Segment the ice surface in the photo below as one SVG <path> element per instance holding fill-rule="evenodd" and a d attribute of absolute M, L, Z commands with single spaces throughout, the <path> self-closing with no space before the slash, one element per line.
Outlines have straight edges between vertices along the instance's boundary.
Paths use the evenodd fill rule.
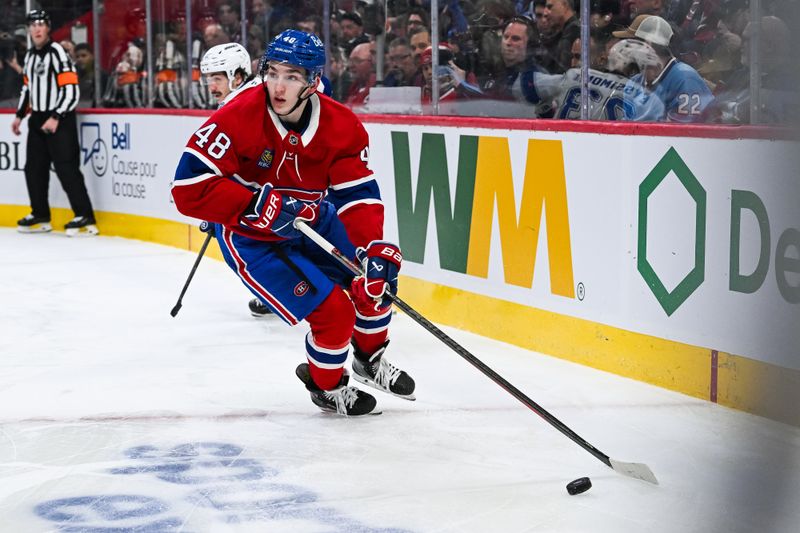
<path fill-rule="evenodd" d="M 662 484 L 655 486 L 619 475 L 567 439 L 405 316 L 395 316 L 388 356 L 418 380 L 416 403 L 376 393 L 383 415 L 349 420 L 317 411 L 293 370 L 303 359 L 304 326 L 289 328 L 274 318 L 254 320 L 247 310 L 248 293 L 223 263 L 204 258 L 177 318 L 168 316 L 195 258 L 194 254 L 162 246 L 114 238 L 69 239 L 60 234 L 24 235 L 0 228 L 0 484 L 0 532 L 230 532 L 391 532 L 796 532 L 800 523 L 800 430 L 702 401 L 448 328 L 448 334 L 599 449 L 616 460 L 642 462 L 650 466 Z M 564 485 L 581 476 L 591 476 L 594 487 L 586 493 L 569 497 Z"/>

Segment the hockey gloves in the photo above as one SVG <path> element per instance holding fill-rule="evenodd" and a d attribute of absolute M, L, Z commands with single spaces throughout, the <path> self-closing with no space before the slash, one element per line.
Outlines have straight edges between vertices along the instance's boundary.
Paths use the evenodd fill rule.
<path fill-rule="evenodd" d="M 398 247 L 394 244 L 383 241 L 373 241 L 365 248 L 357 248 L 356 253 L 357 259 L 361 262 L 364 275 L 354 279 L 351 285 L 351 291 L 357 301 L 373 301 L 375 310 L 388 307 L 391 303 L 391 299 L 386 293 L 396 294 L 398 285 L 398 275 L 402 261 L 402 256 Z"/>
<path fill-rule="evenodd" d="M 240 224 L 256 231 L 269 232 L 286 239 L 299 237 L 301 233 L 294 226 L 294 219 L 300 219 L 311 225 L 317 220 L 319 205 L 312 202 L 306 202 L 279 192 L 273 189 L 271 185 L 265 184 L 260 191 L 255 194 L 249 205 L 240 217 Z"/>

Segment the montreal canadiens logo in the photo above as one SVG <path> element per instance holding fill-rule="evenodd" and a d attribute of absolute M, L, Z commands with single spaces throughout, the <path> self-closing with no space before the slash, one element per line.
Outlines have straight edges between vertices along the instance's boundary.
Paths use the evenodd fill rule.
<path fill-rule="evenodd" d="M 299 297 L 303 296 L 307 291 L 308 291 L 309 287 L 308 283 L 304 281 L 299 282 L 294 288 L 294 294 Z"/>

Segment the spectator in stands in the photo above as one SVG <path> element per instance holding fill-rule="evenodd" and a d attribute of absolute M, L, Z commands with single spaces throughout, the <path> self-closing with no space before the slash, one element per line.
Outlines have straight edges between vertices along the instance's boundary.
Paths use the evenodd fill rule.
<path fill-rule="evenodd" d="M 644 121 L 696 122 L 701 120 L 704 109 L 715 99 L 708 87 L 696 70 L 689 65 L 677 60 L 670 51 L 670 42 L 673 34 L 672 29 L 667 21 L 657 16 L 644 15 L 636 18 L 630 28 L 621 32 L 615 32 L 615 36 L 624 37 L 639 22 L 635 29 L 633 37 L 643 41 L 650 45 L 658 58 L 658 63 L 633 76 L 626 86 L 625 95 L 625 116 L 627 120 Z"/>
<path fill-rule="evenodd" d="M 59 43 L 73 62 L 74 64 L 75 58 L 75 43 L 70 39 L 62 39 Z"/>
<path fill-rule="evenodd" d="M 656 15 L 660 16 L 664 10 L 665 4 L 664 0 L 628 0 L 629 8 L 629 12 L 631 23 L 638 15 Z"/>
<path fill-rule="evenodd" d="M 401 29 L 398 33 L 401 36 L 408 36 L 413 31 L 417 29 L 427 29 L 429 26 L 429 19 L 428 12 L 424 9 L 417 7 L 411 7 L 406 13 L 404 17 L 401 17 L 403 21 Z"/>
<path fill-rule="evenodd" d="M 502 63 L 498 70 L 479 79 L 480 90 L 488 97 L 494 99 L 509 100 L 513 99 L 511 91 L 521 72 L 533 70 L 540 70 L 533 60 L 529 53 L 529 43 L 536 33 L 532 21 L 526 17 L 514 16 L 503 25 L 500 54 Z"/>
<path fill-rule="evenodd" d="M 384 81 L 384 85 L 388 87 L 397 86 L 410 86 L 419 84 L 418 73 L 419 71 L 414 59 L 409 43 L 403 36 L 395 39 L 389 44 L 388 51 L 388 58 L 389 72 Z"/>
<path fill-rule="evenodd" d="M 350 85 L 350 76 L 347 67 L 347 63 L 342 48 L 336 45 L 332 45 L 328 51 L 329 67 L 326 73 L 331 85 L 331 92 L 334 99 L 340 102 L 344 101 Z"/>
<path fill-rule="evenodd" d="M 232 41 L 229 35 L 221 25 L 217 23 L 212 23 L 207 25 L 203 31 L 203 39 L 206 51 L 211 48 L 220 44 L 225 44 Z"/>
<path fill-rule="evenodd" d="M 260 30 L 264 41 L 261 45 L 262 48 L 265 43 L 271 40 L 270 28 L 271 18 L 274 9 L 272 1 L 268 0 L 252 0 L 250 14 L 250 24 L 261 29 Z"/>
<path fill-rule="evenodd" d="M 241 42 L 241 21 L 240 2 L 231 0 L 223 0 L 217 7 L 217 18 L 218 22 L 222 27 L 230 38 L 230 42 Z"/>
<path fill-rule="evenodd" d="M 684 52 L 683 34 L 680 27 L 674 21 L 670 20 L 666 17 L 666 7 L 670 0 L 630 0 L 630 21 L 633 22 L 637 16 L 644 15 L 653 15 L 658 16 L 667 21 L 670 25 L 673 35 L 670 47 L 679 53 Z M 686 2 L 690 6 L 692 2 Z"/>
<path fill-rule="evenodd" d="M 297 24 L 297 28 L 307 33 L 314 34 L 318 36 L 322 36 L 323 30 L 323 25 L 322 20 L 318 15 L 311 14 L 302 18 Z"/>
<path fill-rule="evenodd" d="M 759 90 L 760 94 L 759 123 L 800 125 L 800 78 L 792 48 L 792 36 L 785 22 L 775 16 L 766 16 L 761 18 L 761 40 L 759 48 L 760 85 Z M 751 123 L 750 80 L 750 40 L 752 32 L 752 24 L 748 23 L 743 32 L 741 47 L 741 66 L 722 81 L 723 86 L 717 95 L 717 99 L 709 112 L 710 119 L 716 122 L 742 124 Z"/>
<path fill-rule="evenodd" d="M 551 32 L 551 27 L 549 18 L 545 16 L 547 0 L 534 0 L 533 6 L 534 12 L 534 20 L 538 31 L 540 35 L 549 35 Z"/>
<path fill-rule="evenodd" d="M 261 27 L 257 25 L 249 25 L 247 37 L 247 50 L 251 57 L 256 58 L 262 57 L 265 50 L 264 45 L 268 41 L 263 35 Z"/>
<path fill-rule="evenodd" d="M 590 7 L 590 29 L 602 31 L 610 35 L 611 29 L 613 28 L 620 11 L 620 2 L 617 0 L 591 0 Z"/>
<path fill-rule="evenodd" d="M 572 4 L 572 0 L 547 0 L 544 12 L 550 31 L 548 37 L 542 37 L 542 41 L 548 52 L 548 62 L 540 65 L 552 73 L 564 73 L 570 66 L 570 51 L 575 39 L 580 36 L 580 26 L 575 14 Z"/>
<path fill-rule="evenodd" d="M 483 96 L 477 86 L 474 74 L 466 72 L 455 64 L 453 50 L 446 44 L 440 44 L 438 48 L 438 69 L 437 74 L 439 82 L 439 102 L 452 101 L 465 98 L 474 98 Z M 421 54 L 421 71 L 423 82 L 421 100 L 423 104 L 429 104 L 432 100 L 433 67 L 432 62 L 433 48 L 429 47 Z"/>
<path fill-rule="evenodd" d="M 430 31 L 426 28 L 419 28 L 411 31 L 409 34 L 409 44 L 415 64 L 419 66 L 421 64 L 420 59 L 422 52 L 427 48 L 431 46 L 431 40 Z"/>
<path fill-rule="evenodd" d="M 479 79 L 493 74 L 502 68 L 502 61 L 500 57 L 500 52 L 504 22 L 515 16 L 516 10 L 513 3 L 508 0 L 478 0 L 473 13 L 470 17 L 470 27 L 473 40 L 477 45 L 477 63 L 472 67 Z"/>
<path fill-rule="evenodd" d="M 369 42 L 369 36 L 364 33 L 362 20 L 360 15 L 355 12 L 346 12 L 341 15 L 339 24 L 341 28 L 342 38 L 344 42 L 343 47 L 345 53 L 349 55 L 358 45 Z"/>
<path fill-rule="evenodd" d="M 590 32 L 590 45 L 589 49 L 590 61 L 590 68 L 597 70 L 605 70 L 607 66 L 606 35 L 602 30 L 595 30 Z M 581 39 L 577 38 L 574 42 L 571 48 L 571 68 L 580 68 L 582 59 L 581 54 Z"/>
<path fill-rule="evenodd" d="M 104 103 L 109 107 L 139 108 L 144 106 L 145 78 L 144 73 L 146 62 L 145 38 L 146 34 L 146 14 L 144 9 L 135 8 L 126 14 L 126 25 L 130 39 L 120 45 L 112 54 L 113 73 L 110 77 L 103 96 Z"/>
<path fill-rule="evenodd" d="M 529 52 L 533 61 L 540 65 L 551 64 L 550 54 L 549 50 L 545 43 L 549 43 L 553 38 L 554 31 L 551 25 L 549 18 L 544 16 L 547 0 L 535 0 L 532 4 L 533 15 L 533 19 L 535 26 L 535 39 L 529 45 Z"/>
<path fill-rule="evenodd" d="M 172 22 L 167 24 L 167 31 L 162 38 L 162 43 L 157 48 L 157 53 L 154 67 L 155 71 L 154 88 L 154 106 L 161 108 L 180 108 L 186 106 L 184 91 L 184 87 L 190 82 L 186 80 L 186 39 L 185 12 L 179 10 L 173 17 Z"/>
<path fill-rule="evenodd" d="M 340 17 L 340 13 L 332 12 L 330 18 L 330 35 L 332 44 L 336 45 L 341 47 L 344 42 L 344 38 L 341 30 Z"/>
<path fill-rule="evenodd" d="M 94 106 L 95 101 L 94 56 L 93 51 L 87 43 L 81 43 L 75 46 L 75 66 L 78 74 L 80 95 L 79 107 L 90 107 Z M 101 86 L 105 85 L 107 75 L 101 71 Z"/>
<path fill-rule="evenodd" d="M 211 96 L 207 86 L 202 82 L 200 68 L 200 61 L 206 49 L 203 37 L 205 31 L 210 25 L 217 24 L 210 12 L 201 12 L 200 18 L 196 26 L 198 30 L 191 35 L 191 77 L 188 81 L 190 88 L 191 107 L 198 109 L 216 108 L 216 104 Z M 185 51 L 186 27 L 186 14 L 184 10 L 179 8 L 174 17 L 174 33 L 178 48 Z M 184 106 L 190 105 L 185 101 Z"/>
<path fill-rule="evenodd" d="M 12 35 L 3 31 L 0 35 L 0 107 L 13 107 L 18 101 L 18 96 L 22 87 L 23 77 L 23 71 L 16 52 L 16 41 Z"/>
<path fill-rule="evenodd" d="M 444 5 L 439 17 L 439 29 L 440 33 L 447 41 L 454 41 L 469 32 L 469 25 L 465 10 L 470 11 L 469 2 L 463 2 L 459 0 L 449 0 L 441 3 Z"/>
<path fill-rule="evenodd" d="M 715 94 L 725 90 L 729 80 L 735 71 L 741 67 L 740 59 L 742 38 L 734 33 L 727 32 L 719 35 L 707 48 L 707 52 L 703 54 L 705 58 L 698 67 L 698 71 Z"/>
<path fill-rule="evenodd" d="M 376 81 L 376 77 L 371 50 L 370 43 L 362 43 L 355 46 L 350 54 L 348 64 L 348 68 L 351 78 L 351 83 L 344 103 L 350 106 L 357 106 L 365 104 L 368 100 L 369 91 L 371 87 L 375 86 Z"/>

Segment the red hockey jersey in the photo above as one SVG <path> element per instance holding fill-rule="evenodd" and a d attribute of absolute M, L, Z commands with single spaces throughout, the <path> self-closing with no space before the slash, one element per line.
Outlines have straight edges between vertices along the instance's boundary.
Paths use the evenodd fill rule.
<path fill-rule="evenodd" d="M 378 186 L 368 166 L 369 149 L 367 132 L 356 116 L 346 107 L 323 95 L 314 94 L 307 100 L 312 109 L 309 124 L 302 133 L 288 130 L 266 103 L 265 91 L 260 88 L 246 90 L 214 113 L 189 139 L 176 171 L 171 191 L 178 210 L 188 216 L 223 224 L 235 232 L 260 240 L 278 240 L 276 235 L 253 231 L 238 222 L 259 187 L 267 183 L 288 195 L 307 200 L 317 200 L 324 197 L 335 205 L 353 243 L 357 246 L 364 246 L 373 240 L 382 238 L 383 209 Z"/>

